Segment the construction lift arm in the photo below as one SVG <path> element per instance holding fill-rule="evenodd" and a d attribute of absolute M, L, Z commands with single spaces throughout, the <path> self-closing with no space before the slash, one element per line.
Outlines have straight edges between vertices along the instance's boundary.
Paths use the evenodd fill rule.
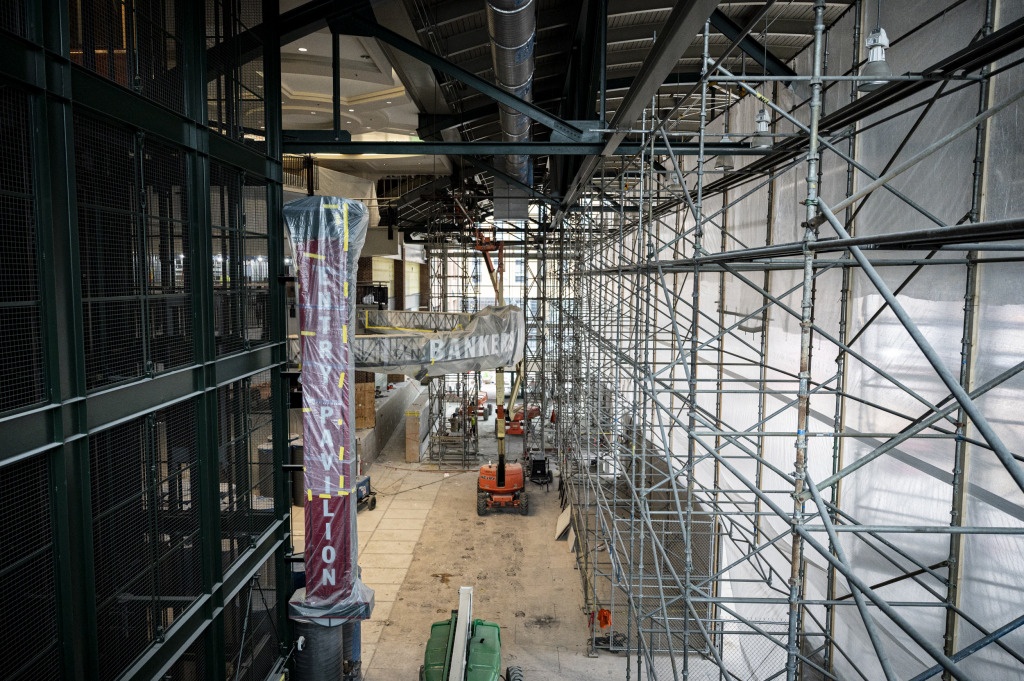
<path fill-rule="evenodd" d="M 506 420 L 510 413 L 522 384 L 525 365 L 525 357 L 516 364 L 516 378 L 506 407 L 503 402 L 504 394 L 504 367 L 496 367 L 496 401 L 498 405 L 496 412 L 496 423 L 495 430 L 497 439 L 498 453 L 497 486 L 500 488 L 505 486 L 506 459 L 505 444 L 505 432 Z M 482 254 L 495 294 L 496 303 L 504 307 L 503 284 L 504 265 L 503 260 L 503 243 L 496 240 L 496 227 L 491 237 L 484 236 L 481 230 L 477 229 L 475 249 Z M 492 261 L 490 253 L 497 253 L 497 265 Z"/>

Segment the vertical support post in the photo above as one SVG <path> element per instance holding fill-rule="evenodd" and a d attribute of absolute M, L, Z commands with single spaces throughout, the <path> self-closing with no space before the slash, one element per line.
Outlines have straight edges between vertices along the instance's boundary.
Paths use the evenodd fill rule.
<path fill-rule="evenodd" d="M 57 555 L 78 557 L 74 560 L 57 561 L 58 630 L 62 640 L 63 669 L 75 679 L 97 678 L 99 672 L 93 558 L 89 444 L 86 434 L 87 414 L 81 276 L 77 214 L 73 111 L 66 92 L 50 92 L 29 98 L 33 120 L 41 122 L 32 145 L 37 198 L 39 256 L 49 265 L 40 270 L 41 322 L 45 327 L 44 363 L 48 398 L 55 403 L 64 403 L 51 424 L 53 440 L 64 444 L 50 453 L 53 506 L 54 547 Z M 70 42 L 67 1 L 43 0 L 38 8 L 42 29 L 42 42 L 48 50 L 68 61 Z M 61 70 L 50 74 L 54 83 L 70 81 L 70 61 L 49 64 Z"/>
<path fill-rule="evenodd" d="M 308 154 L 303 157 L 303 167 L 305 171 L 306 187 L 306 194 L 309 196 L 314 196 L 316 188 L 315 173 L 316 172 L 315 161 L 313 155 Z"/>
<path fill-rule="evenodd" d="M 702 239 L 704 227 L 703 202 L 705 154 L 708 99 L 708 77 L 711 66 L 709 53 L 710 33 L 710 23 L 705 20 L 703 38 L 700 119 L 698 141 L 697 175 L 696 198 L 694 202 L 694 221 L 693 268 L 690 312 L 691 316 L 689 356 L 687 437 L 686 472 L 685 547 L 685 595 L 683 676 L 689 677 L 689 657 L 686 653 L 690 647 L 688 633 L 691 626 L 692 568 L 692 541 L 693 499 L 695 488 L 694 472 L 697 459 L 696 445 L 697 413 L 697 382 L 699 339 L 700 279 L 701 271 Z"/>
<path fill-rule="evenodd" d="M 974 347 L 978 332 L 978 318 L 980 273 L 976 250 L 967 253 L 968 262 L 966 274 L 959 382 L 965 392 L 972 392 L 976 355 Z M 943 653 L 952 658 L 960 646 L 959 638 L 961 593 L 966 536 L 959 533 L 951 533 L 949 539 L 948 572 Z M 962 526 L 965 522 L 969 467 L 971 448 L 967 441 L 970 428 L 969 416 L 961 406 L 957 411 L 950 525 Z M 988 148 L 988 122 L 983 120 L 976 129 L 971 211 L 969 218 L 972 222 L 979 222 L 984 216 L 983 192 L 986 175 L 985 160 Z M 991 67 L 987 65 L 982 68 L 978 99 L 978 114 L 991 107 L 991 86 L 987 77 Z M 984 24 L 981 31 L 982 37 L 988 36 L 993 30 L 994 0 L 987 0 Z M 944 669 L 943 680 L 949 681 L 953 676 Z"/>
<path fill-rule="evenodd" d="M 331 35 L 332 57 L 332 118 L 333 130 L 335 134 L 335 139 L 339 139 L 341 127 L 341 78 L 340 55 L 340 36 L 332 30 Z"/>
<path fill-rule="evenodd" d="M 847 353 L 845 348 L 849 342 L 849 320 L 852 314 L 851 292 L 853 283 L 853 273 L 850 267 L 844 267 L 841 274 L 840 309 L 838 337 L 842 345 L 838 348 L 836 358 L 837 369 L 835 406 L 833 427 L 836 434 L 833 440 L 832 475 L 842 469 L 844 457 L 845 439 L 838 436 L 845 430 L 846 399 L 848 379 Z M 837 647 L 835 641 L 837 607 L 832 603 L 838 596 L 837 588 L 838 576 L 835 568 L 830 564 L 827 569 L 826 597 L 829 602 L 825 609 L 825 635 L 824 668 L 831 674 L 835 669 Z M 861 47 L 861 29 L 863 17 L 861 11 L 860 0 L 856 1 L 853 14 L 854 18 L 852 54 L 857 55 Z M 856 173 L 853 164 L 847 163 L 846 196 L 855 192 Z M 830 503 L 831 509 L 841 508 L 841 483 L 836 483 L 830 489 Z M 857 135 L 849 135 L 847 154 L 850 159 L 857 157 Z M 854 231 L 853 221 L 856 214 L 852 208 L 847 209 L 844 217 L 847 225 Z M 857 95 L 857 81 L 849 83 L 849 103 L 855 102 Z M 835 511 L 830 509 L 830 522 L 835 522 Z"/>
<path fill-rule="evenodd" d="M 274 492 L 276 516 L 281 522 L 277 533 L 284 547 L 289 546 L 292 494 L 291 475 L 282 466 L 290 464 L 289 401 L 289 379 L 281 373 L 288 361 L 285 286 L 278 278 L 284 268 L 284 242 L 282 172 L 280 163 L 281 133 L 282 124 L 280 38 L 275 32 L 264 42 L 264 120 L 267 155 L 274 160 L 267 163 L 267 197 L 268 274 L 270 317 L 270 339 L 274 343 L 271 379 L 272 393 L 272 422 L 274 449 Z M 280 629 L 279 643 L 281 656 L 287 655 L 291 647 L 292 628 L 288 613 L 288 599 L 283 596 L 292 592 L 291 565 L 285 559 L 285 552 L 282 548 L 275 557 L 277 617 Z M 264 25 L 278 27 L 279 4 L 276 0 L 263 0 L 262 13 Z"/>
<path fill-rule="evenodd" d="M 598 120 L 603 124 L 606 119 L 607 113 L 607 34 L 608 0 L 597 0 L 598 24 L 598 34 L 597 38 L 598 48 L 599 94 L 599 103 Z"/>
<path fill-rule="evenodd" d="M 804 279 L 802 288 L 800 361 L 793 507 L 791 521 L 794 527 L 803 522 L 803 503 L 802 499 L 808 442 L 807 431 L 809 421 L 812 329 L 813 319 L 814 252 L 807 247 L 818 238 L 813 224 L 818 196 L 818 177 L 819 151 L 818 128 L 821 106 L 824 11 L 824 0 L 816 0 L 814 7 L 815 17 L 812 73 L 810 82 L 811 98 L 809 106 L 810 128 L 807 162 L 807 176 L 806 221 L 804 227 L 803 275 Z M 800 656 L 799 628 L 802 611 L 802 542 L 796 532 L 792 535 L 791 568 L 789 583 L 789 610 L 786 675 L 788 681 L 795 681 L 798 677 L 798 660 Z"/>

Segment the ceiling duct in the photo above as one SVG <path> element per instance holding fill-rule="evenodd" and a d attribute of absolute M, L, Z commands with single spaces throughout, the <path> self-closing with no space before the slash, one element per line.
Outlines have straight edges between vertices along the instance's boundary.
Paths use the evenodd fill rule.
<path fill-rule="evenodd" d="M 487 0 L 487 19 L 496 84 L 527 102 L 532 101 L 536 23 L 534 0 Z M 499 107 L 503 141 L 510 142 L 529 141 L 531 120 L 525 115 L 501 103 Z M 506 155 L 505 160 L 505 172 L 525 185 L 532 186 L 532 167 L 529 155 Z"/>

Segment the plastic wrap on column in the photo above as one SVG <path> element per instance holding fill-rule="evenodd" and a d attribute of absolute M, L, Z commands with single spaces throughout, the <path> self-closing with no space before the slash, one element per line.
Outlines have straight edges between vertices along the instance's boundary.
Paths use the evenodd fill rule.
<path fill-rule="evenodd" d="M 354 322 L 354 294 L 357 264 L 368 226 L 368 209 L 360 202 L 333 197 L 307 197 L 287 204 L 283 210 L 295 250 L 302 349 L 303 424 L 305 509 L 305 553 L 306 587 L 295 592 L 289 604 L 291 617 L 319 620 L 350 621 L 367 618 L 373 608 L 373 591 L 360 582 L 357 565 L 354 422 L 354 403 L 351 386 L 354 379 L 350 337 Z"/>
<path fill-rule="evenodd" d="M 336 626 L 323 626 L 310 620 L 293 620 L 294 633 L 296 640 L 300 637 L 304 639 L 302 649 L 295 652 L 293 671 L 295 678 L 304 681 L 337 681 L 342 678 L 343 668 L 343 646 L 344 626 L 340 624 Z"/>
<path fill-rule="evenodd" d="M 356 678 L 360 678 L 361 666 L 361 623 L 357 621 L 344 624 L 343 632 L 343 642 L 344 658 L 346 661 L 346 667 L 345 672 L 351 677 Z"/>

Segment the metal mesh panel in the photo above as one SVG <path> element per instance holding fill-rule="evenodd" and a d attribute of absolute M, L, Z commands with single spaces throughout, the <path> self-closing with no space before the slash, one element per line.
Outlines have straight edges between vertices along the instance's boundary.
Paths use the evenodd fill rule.
<path fill-rule="evenodd" d="M 176 23 L 176 4 L 171 0 L 136 0 L 130 3 L 110 2 L 106 0 L 72 0 L 69 5 L 72 61 L 92 71 L 175 111 L 182 112 L 184 105 L 184 82 L 182 70 L 177 68 L 181 45 Z"/>
<path fill-rule="evenodd" d="M 273 484 L 274 480 L 270 372 L 262 373 L 222 387 L 219 391 L 219 429 L 222 561 L 225 568 L 237 560 L 272 523 L 274 518 Z"/>
<path fill-rule="evenodd" d="M 224 608 L 225 657 L 226 677 L 239 681 L 258 681 L 266 678 L 272 670 L 277 659 L 280 639 L 276 606 L 276 581 L 275 558 L 271 557 L 260 569 L 247 586 L 241 590 Z"/>
<path fill-rule="evenodd" d="M 75 132 L 79 235 L 83 276 L 82 280 L 86 343 L 87 386 L 91 389 L 186 365 L 193 360 L 191 317 L 191 286 L 189 280 L 187 202 L 184 150 L 146 139 L 129 129 L 76 114 Z"/>
<path fill-rule="evenodd" d="M 207 674 L 208 667 L 205 643 L 206 639 L 206 632 L 200 635 L 185 652 L 180 655 L 174 664 L 162 678 L 162 681 L 203 681 L 213 674 Z"/>
<path fill-rule="evenodd" d="M 213 163 L 211 167 L 211 209 L 215 334 L 219 356 L 252 347 L 269 341 L 269 271 L 267 234 L 266 189 L 261 180 L 249 178 L 234 168 Z"/>
<path fill-rule="evenodd" d="M 218 390 L 218 442 L 220 481 L 222 553 L 222 564 L 226 568 L 251 546 L 253 539 L 249 529 L 248 518 L 249 499 L 247 437 L 244 408 L 244 380 L 223 387 Z"/>
<path fill-rule="evenodd" d="M 57 651 L 57 613 L 55 597 L 53 534 L 50 506 L 48 459 L 42 455 L 0 468 L 0 529 L 0 646 L 8 652 L 19 651 L 17 655 L 8 655 L 3 675 L 4 679 L 21 680 L 61 678 L 61 657 Z"/>
<path fill-rule="evenodd" d="M 26 36 L 25 27 L 25 19 L 24 4 L 23 0 L 9 0 L 0 5 L 0 29 L 2 29 L 22 36 Z"/>
<path fill-rule="evenodd" d="M 234 168 L 211 162 L 210 178 L 210 190 L 212 249 L 213 256 L 212 271 L 214 295 L 214 328 L 218 355 L 228 354 L 244 349 L 244 312 L 241 240 L 241 173 Z"/>
<path fill-rule="evenodd" d="M 252 528 L 258 534 L 262 534 L 273 523 L 275 470 L 272 443 L 272 421 L 271 378 L 269 372 L 263 372 L 249 379 L 250 385 L 247 393 L 249 414 L 250 436 L 249 445 L 252 512 Z"/>
<path fill-rule="evenodd" d="M 201 562 L 199 537 L 198 468 L 198 447 L 194 402 L 186 402 L 157 412 L 152 421 L 153 429 L 151 461 L 151 493 L 155 507 L 157 541 L 155 546 L 159 592 L 157 604 L 161 625 L 165 630 L 201 592 Z"/>
<path fill-rule="evenodd" d="M 245 260 L 245 321 L 246 339 L 251 346 L 266 343 L 269 339 L 269 325 L 268 310 L 269 302 L 268 279 L 268 244 L 266 238 L 246 235 L 244 244 Z"/>
<path fill-rule="evenodd" d="M 189 238 L 184 153 L 175 147 L 146 141 L 143 168 L 146 193 L 145 197 L 147 273 L 148 323 L 151 357 L 155 372 L 191 363 L 193 357 L 191 311 L 190 262 L 188 258 Z"/>
<path fill-rule="evenodd" d="M 90 436 L 93 521 L 98 641 L 103 653 L 100 660 L 100 678 L 113 679 L 144 650 L 152 639 L 152 606 L 156 593 L 148 543 L 151 536 L 151 521 L 145 503 L 145 420 L 136 420 Z"/>
<path fill-rule="evenodd" d="M 97 631 L 101 652 L 100 675 L 102 679 L 115 679 L 194 601 L 201 591 L 201 565 L 198 504 L 193 497 L 193 480 L 198 484 L 195 410 L 193 402 L 186 402 L 90 436 L 93 525 L 96 583 Z"/>
<path fill-rule="evenodd" d="M 268 226 L 266 184 L 259 178 L 245 177 L 245 184 L 242 189 L 244 210 L 244 249 L 246 261 L 246 337 L 250 345 L 258 345 L 269 341 L 269 250 L 267 236 Z"/>
<path fill-rule="evenodd" d="M 218 74 L 209 80 L 207 90 L 209 125 L 212 130 L 260 150 L 265 150 L 265 120 L 263 78 L 262 45 L 250 40 L 257 48 L 243 52 L 234 37 L 263 22 L 260 3 L 240 3 L 236 1 L 206 0 L 206 42 L 208 50 L 208 68 L 211 74 Z"/>
<path fill-rule="evenodd" d="M 142 376 L 144 369 L 144 355 L 142 339 L 142 277 L 136 220 L 138 179 L 135 165 L 136 141 L 131 130 L 75 114 L 75 150 L 77 185 L 79 239 L 81 253 L 87 383 L 90 389 Z"/>
<path fill-rule="evenodd" d="M 245 214 L 243 227 L 249 235 L 267 235 L 267 226 L 266 183 L 260 178 L 246 176 L 245 184 L 242 188 Z"/>
<path fill-rule="evenodd" d="M 0 158 L 0 233 L 3 237 L 4 248 L 0 251 L 0 336 L 5 340 L 0 346 L 0 366 L 4 366 L 4 378 L 0 387 L 0 412 L 41 402 L 44 396 L 36 241 L 36 229 L 33 196 L 33 168 L 29 138 L 29 101 L 24 93 L 8 87 L 0 90 L 0 147 L 5 151 Z"/>

